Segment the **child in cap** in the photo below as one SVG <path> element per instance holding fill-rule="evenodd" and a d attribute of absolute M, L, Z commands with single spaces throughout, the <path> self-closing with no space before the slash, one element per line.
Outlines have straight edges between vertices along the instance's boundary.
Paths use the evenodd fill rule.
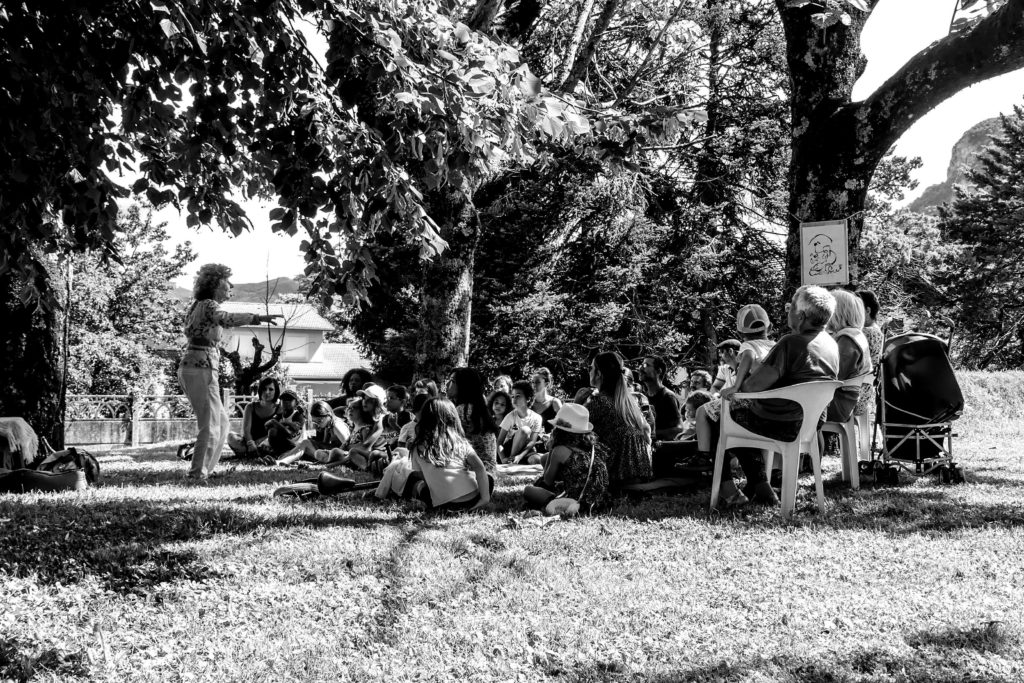
<path fill-rule="evenodd" d="M 741 340 L 734 380 L 731 386 L 722 389 L 721 396 L 727 398 L 735 394 L 746 378 L 755 371 L 774 346 L 774 342 L 767 338 L 771 325 L 765 310 L 759 304 L 748 304 L 741 307 L 738 313 L 736 326 Z M 695 416 L 695 421 L 698 452 L 691 462 L 681 467 L 689 471 L 711 471 L 713 467 L 712 442 L 719 429 L 721 398 L 716 398 L 697 409 Z"/>
<path fill-rule="evenodd" d="M 604 500 L 609 480 L 605 460 L 606 450 L 596 442 L 593 432 L 593 426 L 589 421 L 589 410 L 584 406 L 566 402 L 559 410 L 552 421 L 552 431 L 549 441 L 550 452 L 546 460 L 544 474 L 532 485 L 525 486 L 523 495 L 529 505 L 538 508 L 546 508 L 556 498 L 574 499 L 582 508 L 590 508 Z"/>

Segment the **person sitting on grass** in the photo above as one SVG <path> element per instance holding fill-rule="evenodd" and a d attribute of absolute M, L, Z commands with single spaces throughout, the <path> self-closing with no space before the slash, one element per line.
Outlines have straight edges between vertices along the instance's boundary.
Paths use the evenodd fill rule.
<path fill-rule="evenodd" d="M 492 416 L 492 419 L 495 425 L 500 425 L 504 419 L 512 410 L 512 401 L 510 395 L 504 391 L 499 390 L 493 392 L 488 399 L 487 406 Z"/>
<path fill-rule="evenodd" d="M 594 432 L 599 441 L 608 447 L 609 455 L 607 462 L 610 489 L 617 493 L 623 486 L 650 480 L 652 475 L 651 426 L 645 418 L 633 394 L 628 387 L 622 358 L 616 352 L 603 352 L 595 355 L 590 368 L 590 383 L 596 390 L 587 402 L 590 418 L 594 426 Z"/>
<path fill-rule="evenodd" d="M 496 436 L 498 428 L 493 421 L 490 412 L 487 408 L 483 392 L 483 378 L 475 369 L 463 367 L 455 369 L 447 385 L 447 398 L 455 404 L 459 414 L 464 434 L 470 442 L 489 474 L 494 474 L 497 462 L 497 443 Z"/>
<path fill-rule="evenodd" d="M 396 384 L 388 387 L 387 394 L 385 424 L 385 433 L 396 437 L 402 427 L 413 419 L 413 415 L 407 408 L 409 401 L 409 393 L 406 386 Z"/>
<path fill-rule="evenodd" d="M 503 461 L 507 463 L 518 463 L 523 460 L 527 464 L 537 464 L 529 461 L 534 455 L 539 463 L 539 456 L 535 452 L 533 447 L 542 434 L 542 417 L 528 407 L 534 395 L 531 383 L 527 381 L 518 381 L 513 384 L 511 397 L 513 410 L 505 417 L 500 426 L 497 442 L 499 450 L 503 455 Z"/>
<path fill-rule="evenodd" d="M 641 372 L 645 387 L 647 396 L 654 410 L 654 417 L 655 439 L 662 440 L 673 440 L 682 430 L 682 414 L 683 402 L 679 395 L 665 386 L 664 382 L 667 371 L 667 365 L 663 358 L 656 356 L 646 356 L 643 361 Z"/>
<path fill-rule="evenodd" d="M 491 388 L 493 393 L 502 392 L 510 395 L 512 390 L 512 385 L 513 383 L 511 377 L 507 375 L 498 375 L 492 383 Z"/>
<path fill-rule="evenodd" d="M 364 399 L 359 397 L 350 400 L 346 410 L 346 421 L 352 425 L 352 433 L 342 446 L 315 451 L 315 459 L 331 467 L 344 465 L 362 471 L 367 470 L 373 452 L 382 434 L 382 428 L 379 422 L 374 420 L 374 414 L 366 409 Z"/>
<path fill-rule="evenodd" d="M 801 286 L 787 305 L 788 324 L 792 332 L 780 339 L 764 359 L 761 365 L 748 376 L 738 390 L 744 392 L 759 392 L 812 381 L 835 380 L 839 367 L 839 352 L 835 340 L 824 330 L 836 307 L 835 298 L 826 290 L 817 286 Z M 784 441 L 792 441 L 798 436 L 803 415 L 798 404 L 782 399 L 734 400 L 730 404 L 730 414 L 737 424 L 754 433 Z M 729 457 L 724 458 L 722 466 L 721 507 L 730 508 L 750 502 L 773 505 L 778 504 L 779 500 L 766 475 L 761 450 L 754 448 L 734 448 L 729 451 L 739 462 L 746 477 L 744 489 L 740 491 L 732 477 Z"/>
<path fill-rule="evenodd" d="M 420 413 L 415 434 L 409 448 L 412 470 L 404 488 L 404 496 L 421 502 L 429 509 L 450 510 L 479 509 L 489 504 L 493 485 L 493 478 L 486 472 L 484 465 L 463 433 L 459 416 L 454 404 L 446 399 L 430 398 L 424 405 Z"/>
<path fill-rule="evenodd" d="M 351 399 L 356 398 L 360 389 L 366 384 L 372 382 L 372 373 L 368 370 L 361 368 L 353 368 L 345 373 L 340 384 L 340 395 L 326 401 L 338 415 L 343 415 L 348 403 Z"/>
<path fill-rule="evenodd" d="M 297 395 L 291 390 L 284 390 L 280 396 L 280 408 L 278 413 L 265 423 L 268 434 L 267 442 L 265 448 L 265 455 L 272 458 L 287 452 L 296 446 L 302 435 L 305 423 L 305 411 L 298 403 Z"/>
<path fill-rule="evenodd" d="M 259 400 L 248 404 L 244 410 L 241 434 L 233 432 L 229 433 L 227 443 L 236 457 L 247 457 L 254 458 L 260 456 L 260 447 L 265 445 L 268 434 L 266 422 L 277 416 L 279 409 L 280 384 L 276 378 L 266 377 L 259 382 L 257 394 Z"/>
<path fill-rule="evenodd" d="M 691 440 L 696 438 L 696 414 L 699 409 L 714 398 L 710 392 L 699 390 L 690 393 L 686 398 L 684 402 L 684 419 L 682 423 L 681 430 L 675 438 L 677 440 Z"/>
<path fill-rule="evenodd" d="M 688 392 L 701 390 L 706 391 L 710 391 L 712 386 L 712 379 L 710 373 L 705 370 L 696 370 L 689 375 Z"/>
<path fill-rule="evenodd" d="M 420 378 L 414 382 L 412 389 L 413 395 L 424 393 L 433 398 L 439 396 L 439 390 L 436 382 L 428 378 Z"/>
<path fill-rule="evenodd" d="M 416 423 L 423 406 L 430 397 L 427 393 L 416 394 L 412 397 L 411 410 L 413 419 L 402 427 L 398 437 L 398 447 L 407 447 L 411 442 L 415 435 Z"/>
<path fill-rule="evenodd" d="M 608 450 L 597 441 L 593 434 L 593 426 L 589 421 L 589 412 L 585 406 L 569 403 L 562 406 L 552 421 L 552 432 L 549 438 L 549 454 L 546 460 L 543 475 L 533 484 L 525 487 L 523 494 L 528 504 L 532 507 L 543 509 L 555 498 L 563 497 L 576 501 L 581 509 L 589 509 L 604 502 L 608 484 L 608 475 L 605 459 Z"/>
<path fill-rule="evenodd" d="M 314 435 L 302 441 L 275 461 L 276 466 L 290 465 L 301 459 L 316 461 L 315 453 L 319 450 L 325 450 L 329 451 L 334 448 L 340 448 L 349 438 L 352 432 L 342 419 L 336 416 L 328 403 L 324 401 L 318 401 L 310 408 L 310 416 L 315 430 Z"/>

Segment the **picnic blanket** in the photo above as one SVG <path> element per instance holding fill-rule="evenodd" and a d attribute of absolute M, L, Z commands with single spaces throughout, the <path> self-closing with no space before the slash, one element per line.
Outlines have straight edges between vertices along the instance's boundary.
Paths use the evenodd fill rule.
<path fill-rule="evenodd" d="M 543 465 L 538 464 L 534 465 L 522 464 L 497 464 L 496 469 L 497 473 L 512 476 L 519 476 L 528 475 L 540 477 L 543 473 Z"/>

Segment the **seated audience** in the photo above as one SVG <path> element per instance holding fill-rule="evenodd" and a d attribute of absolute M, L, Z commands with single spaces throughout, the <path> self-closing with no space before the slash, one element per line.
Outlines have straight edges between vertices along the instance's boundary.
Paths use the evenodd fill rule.
<path fill-rule="evenodd" d="M 699 390 L 710 391 L 712 386 L 712 379 L 710 373 L 705 370 L 696 370 L 690 374 L 688 388 L 689 391 L 695 391 Z"/>
<path fill-rule="evenodd" d="M 722 388 L 720 398 L 716 398 L 704 404 L 695 414 L 695 433 L 698 444 L 696 457 L 687 464 L 686 468 L 712 470 L 719 426 L 721 401 L 732 397 L 750 374 L 759 367 L 762 361 L 775 344 L 766 337 L 771 327 L 766 311 L 758 304 L 747 304 L 741 308 L 737 315 L 737 330 L 742 340 L 735 355 L 735 371 L 730 385 Z"/>
<path fill-rule="evenodd" d="M 550 432 L 552 420 L 562 405 L 562 401 L 548 393 L 551 389 L 553 384 L 553 375 L 547 367 L 540 367 L 531 376 L 531 384 L 534 390 L 534 397 L 529 408 L 541 416 L 545 432 Z"/>
<path fill-rule="evenodd" d="M 447 397 L 456 407 L 464 433 L 488 472 L 493 476 L 497 462 L 497 428 L 486 405 L 483 393 L 483 382 L 479 373 L 471 368 L 457 368 L 447 386 Z"/>
<path fill-rule="evenodd" d="M 512 390 L 512 379 L 507 375 L 498 375 L 492 383 L 491 388 L 492 392 L 503 392 L 510 395 Z"/>
<path fill-rule="evenodd" d="M 339 416 L 344 415 L 348 402 L 352 399 L 357 397 L 357 392 L 361 389 L 368 383 L 372 382 L 372 373 L 368 370 L 361 368 L 353 368 L 346 372 L 342 379 L 340 386 L 341 393 L 336 397 L 325 401 Z"/>
<path fill-rule="evenodd" d="M 234 432 L 228 433 L 227 444 L 237 457 L 258 457 L 260 453 L 260 447 L 265 445 L 268 436 L 266 422 L 277 416 L 279 409 L 280 384 L 276 378 L 266 377 L 259 382 L 257 393 L 259 400 L 248 404 L 244 410 L 241 435 Z"/>
<path fill-rule="evenodd" d="M 494 482 L 462 431 L 459 416 L 454 404 L 445 399 L 432 398 L 426 401 L 420 413 L 415 434 L 409 448 L 409 455 L 413 472 L 408 478 L 405 489 L 406 496 L 421 500 L 428 508 L 455 510 L 480 508 L 489 504 Z"/>
<path fill-rule="evenodd" d="M 280 400 L 280 409 L 276 416 L 266 422 L 268 434 L 267 445 L 265 455 L 272 459 L 294 448 L 303 435 L 306 419 L 305 410 L 299 405 L 296 393 L 291 390 L 286 390 L 281 393 Z"/>
<path fill-rule="evenodd" d="M 788 325 L 793 332 L 782 337 L 755 371 L 751 373 L 738 390 L 744 392 L 758 392 L 805 382 L 835 379 L 839 368 L 839 354 L 837 344 L 824 329 L 835 308 L 835 299 L 827 290 L 816 286 L 803 286 L 796 291 L 787 307 Z M 787 400 L 768 399 L 764 400 L 732 400 L 729 411 L 736 423 L 752 432 L 790 442 L 797 437 L 802 419 L 799 405 Z M 749 448 L 735 448 L 730 451 L 739 461 L 747 480 L 743 491 L 739 490 L 731 476 L 730 458 L 723 458 L 721 505 L 727 509 L 751 501 L 764 504 L 778 504 L 778 497 L 769 483 L 762 458 L 762 450 Z"/>
<path fill-rule="evenodd" d="M 837 342 L 839 354 L 839 368 L 837 378 L 843 381 L 871 372 L 872 364 L 868 340 L 862 330 L 864 319 L 863 303 L 859 297 L 845 290 L 837 290 L 832 293 L 836 303 L 835 310 L 826 328 Z M 832 422 L 845 422 L 849 420 L 861 395 L 860 388 L 840 387 L 828 407 L 826 420 Z"/>
<path fill-rule="evenodd" d="M 407 447 L 412 440 L 415 434 L 416 422 L 423 406 L 430 399 L 429 395 L 424 393 L 413 395 L 411 407 L 412 420 L 403 426 L 398 436 L 397 445 L 400 447 Z"/>
<path fill-rule="evenodd" d="M 433 380 L 426 378 L 420 378 L 414 382 L 412 391 L 413 395 L 424 393 L 433 399 L 439 396 L 439 390 L 437 384 Z"/>
<path fill-rule="evenodd" d="M 599 441 L 608 447 L 609 454 L 607 464 L 610 490 L 617 492 L 623 485 L 650 480 L 652 474 L 651 451 L 651 426 L 644 417 L 634 396 L 627 387 L 622 359 L 617 353 L 604 352 L 597 355 L 591 363 L 590 384 L 597 390 L 588 400 L 587 405 L 594 432 Z"/>
<path fill-rule="evenodd" d="M 542 509 L 555 497 L 564 497 L 575 500 L 581 508 L 588 509 L 603 502 L 608 484 L 608 474 L 604 459 L 606 448 L 598 444 L 593 434 L 593 426 L 589 421 L 589 412 L 586 407 L 574 404 L 564 404 L 553 420 L 553 427 L 549 442 L 549 454 L 546 460 L 542 477 L 533 484 L 525 487 L 524 496 L 529 505 Z"/>
<path fill-rule="evenodd" d="M 528 407 L 533 397 L 532 385 L 527 381 L 518 381 L 513 384 L 511 397 L 513 410 L 504 419 L 500 426 L 497 439 L 499 451 L 502 455 L 504 462 L 515 463 L 522 459 L 529 462 L 530 457 L 536 455 L 533 447 L 543 432 L 542 418 Z"/>
<path fill-rule="evenodd" d="M 495 425 L 500 425 L 506 416 L 512 409 L 512 403 L 510 395 L 504 391 L 500 390 L 493 392 L 488 400 L 488 409 L 491 413 L 493 421 Z"/>
<path fill-rule="evenodd" d="M 314 435 L 303 440 L 290 450 L 281 455 L 275 464 L 280 465 L 289 465 L 301 459 L 316 460 L 315 451 L 339 448 L 347 442 L 351 434 L 350 429 L 341 418 L 336 416 L 328 403 L 324 401 L 318 401 L 310 408 L 310 416 L 315 430 Z"/>
<path fill-rule="evenodd" d="M 695 438 L 697 430 L 696 425 L 696 414 L 699 409 L 714 399 L 710 392 L 699 390 L 688 394 L 684 402 L 684 420 L 681 426 L 681 430 L 675 438 L 677 440 L 690 440 Z"/>
<path fill-rule="evenodd" d="M 641 372 L 646 390 L 646 394 L 653 408 L 654 414 L 654 428 L 655 438 L 661 440 L 673 440 L 682 430 L 682 412 L 683 402 L 679 395 L 667 388 L 664 384 L 664 379 L 667 372 L 667 365 L 662 357 L 654 356 L 648 356 L 644 358 Z"/>
<path fill-rule="evenodd" d="M 863 331 L 868 342 L 872 367 L 877 368 L 881 360 L 881 356 L 884 340 L 884 335 L 877 323 L 877 318 L 880 311 L 880 305 L 876 294 L 868 289 L 855 292 L 864 304 L 865 310 L 865 320 Z M 863 415 L 874 412 L 875 398 L 875 390 L 873 380 L 863 383 L 860 397 L 854 410 L 854 415 Z"/>
<path fill-rule="evenodd" d="M 728 339 L 719 343 L 716 348 L 718 353 L 719 363 L 716 376 L 711 388 L 711 393 L 717 395 L 725 388 L 731 387 L 735 382 L 735 373 L 738 362 L 737 357 L 742 343 L 736 339 Z"/>

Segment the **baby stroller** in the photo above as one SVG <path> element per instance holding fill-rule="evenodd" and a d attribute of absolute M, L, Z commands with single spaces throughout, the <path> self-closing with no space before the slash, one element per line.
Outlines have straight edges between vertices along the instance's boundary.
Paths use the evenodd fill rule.
<path fill-rule="evenodd" d="M 952 423 L 962 415 L 964 400 L 948 356 L 949 341 L 934 335 L 921 332 L 910 332 L 885 339 L 879 366 L 876 370 L 876 416 L 872 460 L 861 464 L 862 470 L 870 470 L 878 483 L 898 483 L 899 469 L 918 475 L 937 473 L 942 483 L 963 483 L 963 469 L 953 461 L 953 440 Z M 876 446 L 881 431 L 881 448 Z"/>

